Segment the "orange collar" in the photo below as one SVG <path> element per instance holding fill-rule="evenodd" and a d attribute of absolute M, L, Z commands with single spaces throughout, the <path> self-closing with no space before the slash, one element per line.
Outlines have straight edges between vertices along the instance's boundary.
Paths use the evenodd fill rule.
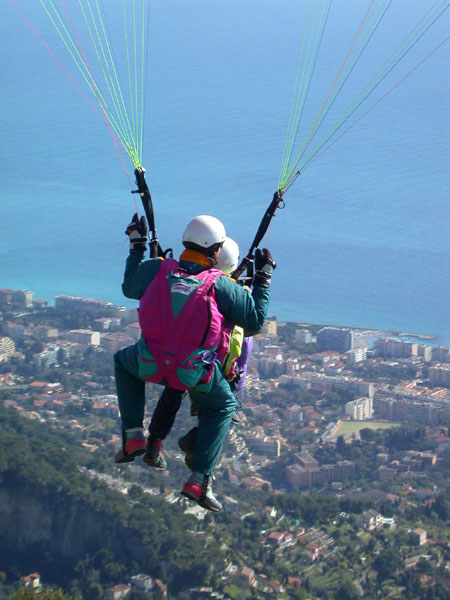
<path fill-rule="evenodd" d="M 185 249 L 180 256 L 180 261 L 192 262 L 198 264 L 207 268 L 214 268 L 213 260 L 206 256 L 201 253 L 194 250 Z"/>

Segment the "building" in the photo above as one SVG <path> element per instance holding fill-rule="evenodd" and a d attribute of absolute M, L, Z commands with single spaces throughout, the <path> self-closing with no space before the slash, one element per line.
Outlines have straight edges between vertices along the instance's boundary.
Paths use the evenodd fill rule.
<path fill-rule="evenodd" d="M 433 386 L 440 386 L 450 388 L 450 364 L 439 364 L 430 367 L 428 372 L 430 384 Z"/>
<path fill-rule="evenodd" d="M 399 340 L 392 338 L 380 338 L 375 341 L 374 346 L 377 356 L 380 356 L 384 358 L 406 358 L 418 355 L 418 344 L 410 342 Z"/>
<path fill-rule="evenodd" d="M 427 534 L 425 530 L 421 528 L 417 528 L 411 532 L 411 536 L 415 544 L 421 546 L 427 543 Z"/>
<path fill-rule="evenodd" d="M 120 318 L 114 317 L 102 317 L 94 320 L 94 325 L 96 330 L 101 331 L 107 331 L 120 326 L 121 322 Z"/>
<path fill-rule="evenodd" d="M 351 349 L 353 345 L 353 333 L 349 328 L 325 327 L 318 331 L 316 336 L 317 342 L 322 350 L 334 350 L 340 352 L 340 353 L 345 352 Z"/>
<path fill-rule="evenodd" d="M 310 488 L 316 485 L 326 485 L 333 482 L 346 480 L 355 476 L 356 472 L 356 464 L 352 461 L 340 461 L 334 464 L 319 466 L 316 460 L 312 459 L 306 466 L 299 464 L 290 465 L 286 466 L 285 473 L 286 479 L 294 489 Z"/>
<path fill-rule="evenodd" d="M 292 533 L 285 531 L 281 532 L 271 532 L 268 537 L 268 542 L 275 546 L 279 548 L 284 548 L 288 546 L 292 545 L 293 542 Z"/>
<path fill-rule="evenodd" d="M 423 363 L 423 359 L 417 356 L 412 356 L 408 358 L 386 359 L 378 364 L 378 373 L 383 376 L 397 375 L 399 374 L 406 378 L 418 378 L 422 373 Z"/>
<path fill-rule="evenodd" d="M 78 312 L 84 312 L 101 317 L 108 316 L 113 316 L 121 318 L 125 316 L 126 312 L 126 308 L 123 306 L 115 305 L 109 302 L 98 300 L 67 296 L 56 296 L 55 301 L 55 309 L 67 312 L 75 311 Z"/>
<path fill-rule="evenodd" d="M 19 308 L 25 309 L 33 307 L 34 296 L 34 292 L 23 290 L 15 290 L 12 295 L 12 304 Z"/>
<path fill-rule="evenodd" d="M 297 460 L 299 465 L 306 469 L 311 469 L 315 468 L 319 466 L 319 462 L 311 455 L 307 452 L 301 452 L 294 455 Z"/>
<path fill-rule="evenodd" d="M 9 356 L 13 356 L 15 353 L 15 344 L 13 340 L 9 337 L 0 337 L 0 357 L 2 356 L 3 355 L 6 360 Z M 1 361 L 1 357 L 0 359 L 0 363 Z"/>
<path fill-rule="evenodd" d="M 43 341 L 49 341 L 57 339 L 58 335 L 58 330 L 57 328 L 41 325 L 34 328 L 32 333 L 34 337 L 38 340 Z"/>
<path fill-rule="evenodd" d="M 371 531 L 377 529 L 382 528 L 384 524 L 384 519 L 382 515 L 375 510 L 371 509 L 362 513 L 358 521 L 360 526 L 364 529 Z"/>
<path fill-rule="evenodd" d="M 24 325 L 20 323 L 16 323 L 7 321 L 2 323 L 2 329 L 5 334 L 10 337 L 15 341 L 24 338 L 27 334 L 27 330 Z"/>
<path fill-rule="evenodd" d="M 60 347 L 54 344 L 50 344 L 41 352 L 33 355 L 33 362 L 40 370 L 44 370 L 49 368 L 53 366 L 58 366 L 58 360 Z"/>
<path fill-rule="evenodd" d="M 261 377 L 272 378 L 276 378 L 285 373 L 286 371 L 286 364 L 281 353 L 280 353 L 273 357 L 262 357 L 258 359 L 258 372 Z"/>
<path fill-rule="evenodd" d="M 390 421 L 399 422 L 417 421 L 417 422 L 429 425 L 438 425 L 441 421 L 441 414 L 444 408 L 436 403 L 418 398 L 399 397 L 395 397 L 395 394 L 389 395 L 381 391 L 377 391 L 374 398 L 374 412 L 376 417 L 382 419 Z"/>
<path fill-rule="evenodd" d="M 131 323 L 126 326 L 126 333 L 129 337 L 135 341 L 138 341 L 141 335 L 141 329 L 139 323 Z"/>
<path fill-rule="evenodd" d="M 418 348 L 418 355 L 422 357 L 425 362 L 430 362 L 432 359 L 432 347 L 427 345 L 419 345 Z"/>
<path fill-rule="evenodd" d="M 346 352 L 348 362 L 352 364 L 356 364 L 356 363 L 365 361 L 367 358 L 367 353 L 368 349 L 367 346 L 360 346 L 351 349 Z"/>
<path fill-rule="evenodd" d="M 275 320 L 266 320 L 263 326 L 262 333 L 264 336 L 268 336 L 277 337 L 277 321 Z"/>
<path fill-rule="evenodd" d="M 153 583 L 152 579 L 149 575 L 143 574 L 139 574 L 131 577 L 130 582 L 133 588 L 147 592 L 153 588 Z"/>
<path fill-rule="evenodd" d="M 112 333 L 101 334 L 101 347 L 105 350 L 111 353 L 114 353 L 123 348 L 134 344 L 136 340 L 134 338 L 130 338 L 127 334 L 120 332 L 116 332 Z"/>
<path fill-rule="evenodd" d="M 21 578 L 21 582 L 22 586 L 26 589 L 30 589 L 35 591 L 39 591 L 41 588 L 40 576 L 39 573 L 33 573 L 28 575 Z"/>
<path fill-rule="evenodd" d="M 450 348 L 441 346 L 433 346 L 431 353 L 431 360 L 436 362 L 450 364 Z"/>
<path fill-rule="evenodd" d="M 242 567 L 236 571 L 235 576 L 239 583 L 246 587 L 256 587 L 257 583 L 255 574 L 253 569 L 246 567 Z"/>
<path fill-rule="evenodd" d="M 129 596 L 131 589 L 131 584 L 119 584 L 105 590 L 105 600 L 125 600 Z"/>
<path fill-rule="evenodd" d="M 373 402 L 372 398 L 359 398 L 352 401 L 346 403 L 345 408 L 345 414 L 349 416 L 354 420 L 362 420 L 371 419 L 373 415 Z"/>
<path fill-rule="evenodd" d="M 0 288 L 0 305 L 9 305 L 11 302 L 14 291 L 6 288 L 2 288 L 1 290 Z"/>
<path fill-rule="evenodd" d="M 312 342 L 312 335 L 310 331 L 304 329 L 300 329 L 295 331 L 295 342 L 297 343 L 304 344 L 308 344 Z"/>
<path fill-rule="evenodd" d="M 277 437 L 267 436 L 264 434 L 256 434 L 251 431 L 248 435 L 244 435 L 245 440 L 248 447 L 254 454 L 271 458 L 278 458 L 280 454 L 281 445 L 280 441 Z"/>
<path fill-rule="evenodd" d="M 64 333 L 64 337 L 68 340 L 79 344 L 95 346 L 100 346 L 100 333 L 96 331 L 87 330 L 83 329 L 78 330 L 72 330 Z"/>
<path fill-rule="evenodd" d="M 372 382 L 367 382 L 357 378 L 339 375 L 340 376 L 329 376 L 319 373 L 303 372 L 305 373 L 288 376 L 283 374 L 280 378 L 280 385 L 293 386 L 297 386 L 305 390 L 314 390 L 318 392 L 335 391 L 347 391 L 352 392 L 361 396 L 373 397 L 376 388 Z"/>

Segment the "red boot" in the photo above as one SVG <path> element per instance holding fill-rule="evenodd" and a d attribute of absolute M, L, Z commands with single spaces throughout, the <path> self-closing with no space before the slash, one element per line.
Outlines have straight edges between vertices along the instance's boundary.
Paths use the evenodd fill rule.
<path fill-rule="evenodd" d="M 122 431 L 122 448 L 115 456 L 115 463 L 126 463 L 134 461 L 135 458 L 145 453 L 146 449 L 146 440 L 144 436 L 142 428 L 137 428 L 135 429 Z"/>
<path fill-rule="evenodd" d="M 181 494 L 187 498 L 195 501 L 202 507 L 215 512 L 220 512 L 223 508 L 220 502 L 215 497 L 212 492 L 212 489 L 209 481 L 209 477 L 200 473 L 193 472 L 191 476 L 184 485 Z"/>

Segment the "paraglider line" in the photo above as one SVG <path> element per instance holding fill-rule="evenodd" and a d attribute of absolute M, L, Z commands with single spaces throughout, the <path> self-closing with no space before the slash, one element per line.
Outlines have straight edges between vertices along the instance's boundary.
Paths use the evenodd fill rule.
<path fill-rule="evenodd" d="M 65 0 L 62 0 L 68 18 L 77 43 L 79 49 L 81 53 L 85 66 L 93 85 L 101 109 L 103 113 L 105 122 L 112 137 L 121 163 L 129 182 L 130 187 L 133 187 L 125 164 L 118 145 L 116 136 L 112 128 L 110 120 L 107 114 L 102 101 L 101 98 L 100 92 L 93 76 L 85 55 L 84 51 L 75 28 Z"/>
<path fill-rule="evenodd" d="M 303 167 L 302 171 L 304 171 L 310 164 L 316 160 L 350 130 L 364 117 L 373 109 L 392 92 L 406 79 L 422 65 L 427 60 L 450 39 L 450 36 L 448 36 L 406 74 L 393 86 L 387 91 L 371 106 L 337 137 L 325 148 L 315 156 Z"/>
<path fill-rule="evenodd" d="M 295 165 L 294 164 L 294 169 L 296 168 L 304 154 L 308 145 L 321 118 L 323 112 L 330 98 L 338 80 L 347 62 L 353 48 L 360 34 L 364 24 L 373 5 L 375 0 L 372 0 L 370 5 L 366 12 L 362 21 L 359 26 L 354 38 L 348 51 L 345 57 L 340 69 L 333 82 L 327 97 L 323 104 L 309 135 L 309 136 L 305 143 L 304 147 Z"/>

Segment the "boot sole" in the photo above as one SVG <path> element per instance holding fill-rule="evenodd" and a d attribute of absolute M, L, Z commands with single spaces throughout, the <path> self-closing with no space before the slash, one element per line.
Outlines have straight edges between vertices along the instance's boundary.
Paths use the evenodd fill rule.
<path fill-rule="evenodd" d="M 181 494 L 188 499 L 193 501 L 199 503 L 199 499 L 194 495 L 189 493 L 189 492 L 183 490 L 182 489 Z"/>
<path fill-rule="evenodd" d="M 194 495 L 189 493 L 188 491 L 183 490 L 182 489 L 181 494 L 188 499 L 193 501 L 200 505 L 202 507 L 210 511 L 215 512 L 219 512 L 223 509 L 215 508 L 214 508 L 201 501 L 198 497 Z"/>
<path fill-rule="evenodd" d="M 140 456 L 143 454 L 145 454 L 146 450 L 142 448 L 143 449 L 138 449 L 131 453 L 127 454 L 126 454 L 122 457 L 118 459 L 115 459 L 115 463 L 118 464 L 122 464 L 132 462 L 134 461 L 136 457 Z"/>

